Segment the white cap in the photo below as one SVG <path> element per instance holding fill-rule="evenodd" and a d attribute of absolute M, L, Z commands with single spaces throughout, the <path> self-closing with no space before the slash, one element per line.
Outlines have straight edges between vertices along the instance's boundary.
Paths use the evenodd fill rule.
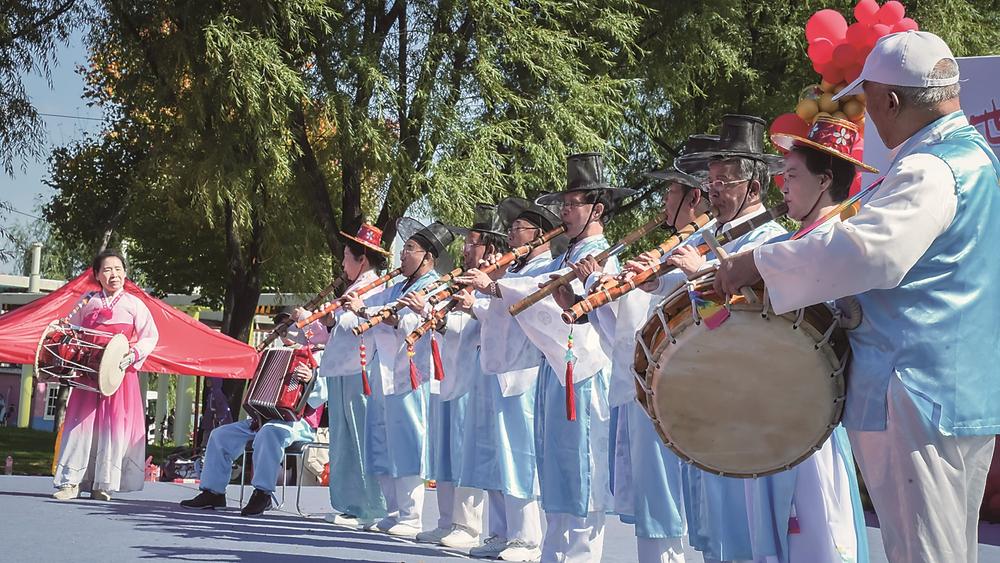
<path fill-rule="evenodd" d="M 959 81 L 959 73 L 952 77 L 935 79 L 929 77 L 936 64 L 943 59 L 955 60 L 952 52 L 945 42 L 935 34 L 923 31 L 906 31 L 887 35 L 880 38 L 866 59 L 863 69 L 859 77 L 834 96 L 832 100 L 837 100 L 844 96 L 860 93 L 863 82 L 870 81 L 889 85 L 909 87 L 931 87 L 952 85 Z"/>

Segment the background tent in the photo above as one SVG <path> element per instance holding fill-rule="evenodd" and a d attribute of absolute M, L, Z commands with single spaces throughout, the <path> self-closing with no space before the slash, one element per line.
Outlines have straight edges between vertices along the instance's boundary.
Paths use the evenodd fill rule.
<path fill-rule="evenodd" d="M 128 279 L 124 290 L 142 299 L 151 312 L 159 332 L 159 341 L 153 353 L 141 368 L 147 372 L 244 379 L 253 377 L 258 357 L 254 348 L 217 331 L 149 295 Z M 99 288 L 89 269 L 59 289 L 32 302 L 0 316 L 0 362 L 20 364 L 33 364 L 38 343 L 47 325 L 52 321 L 67 316 L 73 309 L 83 295 Z"/>

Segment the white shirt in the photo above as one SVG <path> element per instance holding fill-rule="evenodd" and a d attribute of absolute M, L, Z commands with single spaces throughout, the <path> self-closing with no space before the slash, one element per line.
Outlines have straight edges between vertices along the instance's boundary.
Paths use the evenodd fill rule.
<path fill-rule="evenodd" d="M 955 119 L 941 119 L 939 124 L 913 136 L 894 150 L 892 163 L 882 184 L 864 202 L 858 214 L 819 235 L 762 246 L 754 249 L 754 260 L 767 287 L 774 310 L 781 314 L 813 304 L 861 293 L 873 289 L 889 289 L 896 286 L 936 239 L 950 226 L 957 209 L 954 175 L 942 159 L 926 153 L 912 154 L 916 150 L 939 139 L 948 132 L 969 124 L 963 116 Z"/>

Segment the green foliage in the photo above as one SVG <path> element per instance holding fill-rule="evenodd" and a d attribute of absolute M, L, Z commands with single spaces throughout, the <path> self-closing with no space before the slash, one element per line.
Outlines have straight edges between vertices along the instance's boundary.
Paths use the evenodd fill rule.
<path fill-rule="evenodd" d="M 0 165 L 8 175 L 13 174 L 15 165 L 27 159 L 40 156 L 43 146 L 43 126 L 36 109 L 26 91 L 23 80 L 28 74 L 40 74 L 48 79 L 50 62 L 58 44 L 65 42 L 70 33 L 81 21 L 84 9 L 73 0 L 10 0 L 3 4 L 3 16 L 0 20 Z"/>

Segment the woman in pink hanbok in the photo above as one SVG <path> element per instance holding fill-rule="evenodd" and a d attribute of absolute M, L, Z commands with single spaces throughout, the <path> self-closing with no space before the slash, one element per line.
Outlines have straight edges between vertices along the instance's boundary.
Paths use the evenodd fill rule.
<path fill-rule="evenodd" d="M 93 260 L 92 271 L 102 289 L 83 296 L 80 305 L 69 318 L 70 324 L 111 333 L 120 333 L 129 338 L 130 350 L 120 361 L 127 370 L 120 388 L 110 397 L 80 388 L 73 389 L 68 402 L 63 428 L 59 458 L 54 477 L 54 484 L 58 489 L 54 495 L 56 499 L 65 500 L 78 497 L 81 489 L 90 492 L 93 499 L 110 501 L 112 492 L 125 492 L 141 490 L 143 485 L 146 436 L 143 398 L 141 397 L 137 371 L 156 346 L 158 333 L 150 311 L 140 299 L 124 290 L 126 275 L 124 258 L 116 251 L 109 250 L 100 252 Z"/>

